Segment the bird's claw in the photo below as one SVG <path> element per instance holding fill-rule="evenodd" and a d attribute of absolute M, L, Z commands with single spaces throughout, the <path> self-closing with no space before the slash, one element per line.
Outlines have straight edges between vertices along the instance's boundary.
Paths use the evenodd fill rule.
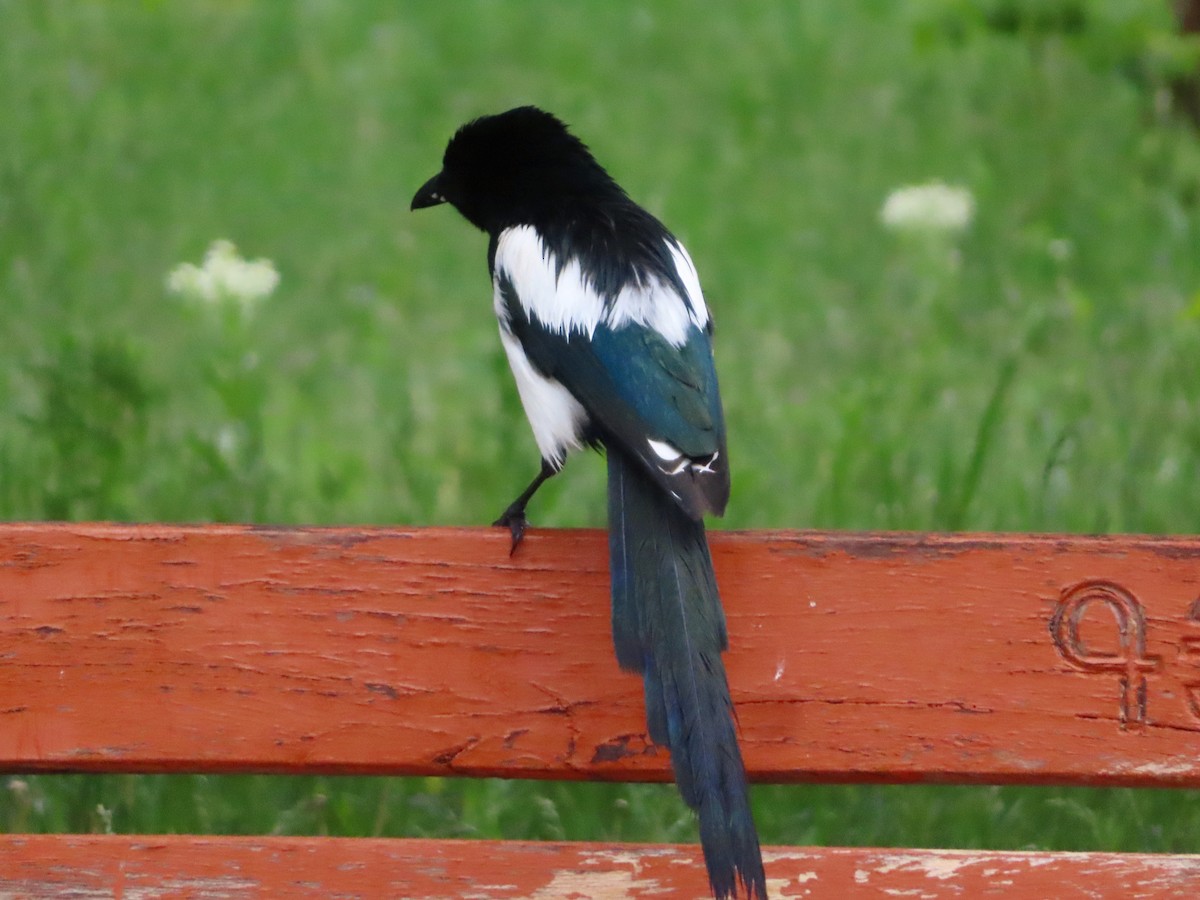
<path fill-rule="evenodd" d="M 510 531 L 512 539 L 510 551 L 510 556 L 514 555 L 523 538 L 528 523 L 524 509 L 509 507 L 499 518 L 492 523 L 495 526 L 507 527 Z"/>

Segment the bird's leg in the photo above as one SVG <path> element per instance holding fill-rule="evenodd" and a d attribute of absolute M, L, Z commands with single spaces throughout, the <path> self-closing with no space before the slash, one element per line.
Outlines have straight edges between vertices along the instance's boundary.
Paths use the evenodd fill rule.
<path fill-rule="evenodd" d="M 512 537 L 510 556 L 515 552 L 523 537 L 527 524 L 525 512 L 527 503 L 545 481 L 557 473 L 557 469 L 543 459 L 539 473 L 526 488 L 506 509 L 492 525 L 508 527 Z"/>

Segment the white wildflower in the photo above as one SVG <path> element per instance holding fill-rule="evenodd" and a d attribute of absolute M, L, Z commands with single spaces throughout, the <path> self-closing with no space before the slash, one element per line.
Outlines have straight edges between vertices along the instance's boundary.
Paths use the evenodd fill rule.
<path fill-rule="evenodd" d="M 1074 248 L 1070 240 L 1063 238 L 1058 238 L 1050 241 L 1047 246 L 1047 251 L 1050 257 L 1057 262 L 1062 263 L 1066 262 L 1072 257 Z"/>
<path fill-rule="evenodd" d="M 971 192 L 965 187 L 947 185 L 939 180 L 925 184 L 900 187 L 889 194 L 880 213 L 881 222 L 889 229 L 901 232 L 939 232 L 946 233 L 962 231 L 969 225 L 973 217 L 975 203 Z"/>
<path fill-rule="evenodd" d="M 260 301 L 271 294 L 279 284 L 279 276 L 272 262 L 266 259 L 248 261 L 238 256 L 235 245 L 227 240 L 216 240 L 208 249 L 202 266 L 186 263 L 181 264 L 171 271 L 166 282 L 169 292 L 186 298 L 211 304 L 229 301 L 239 304 L 247 313 Z"/>
<path fill-rule="evenodd" d="M 215 437 L 214 444 L 219 454 L 227 461 L 235 460 L 243 442 L 237 426 L 232 424 L 225 424 L 220 427 Z"/>

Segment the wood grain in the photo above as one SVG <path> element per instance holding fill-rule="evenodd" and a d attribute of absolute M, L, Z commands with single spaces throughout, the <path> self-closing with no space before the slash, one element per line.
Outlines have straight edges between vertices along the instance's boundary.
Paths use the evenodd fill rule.
<path fill-rule="evenodd" d="M 231 898 L 276 896 L 375 900 L 383 897 L 471 898 L 710 898 L 699 849 L 691 846 L 319 838 L 198 838 L 182 836 L 0 836 L 0 896 L 45 898 L 134 897 L 144 900 L 186 897 Z M 995 898 L 1120 897 L 1124 900 L 1194 900 L 1200 880 L 1200 857 L 1074 853 L 1053 855 L 1011 852 L 801 848 L 765 848 L 770 896 L 864 900 L 868 898 Z"/>
<path fill-rule="evenodd" d="M 5 771 L 144 772 L 334 772 L 647 780 L 669 778 L 668 758 L 646 742 L 639 680 L 617 670 L 610 645 L 605 537 L 598 531 L 532 532 L 512 559 L 504 532 L 490 529 L 280 529 L 241 527 L 0 524 L 0 769 Z M 733 645 L 726 657 L 748 768 L 756 781 L 928 781 L 1200 786 L 1200 542 L 1195 539 L 714 532 L 713 551 Z"/>

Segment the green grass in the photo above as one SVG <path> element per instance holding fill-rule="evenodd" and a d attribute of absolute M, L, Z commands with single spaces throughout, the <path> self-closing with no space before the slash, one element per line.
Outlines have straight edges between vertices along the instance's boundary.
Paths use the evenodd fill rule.
<path fill-rule="evenodd" d="M 1200 532 L 1200 140 L 1161 108 L 1166 5 L 1116 0 L 1051 5 L 1088 14 L 1065 31 L 1018 0 L 711 5 L 252 2 L 0 3 L 0 518 L 435 524 L 489 522 L 536 470 L 536 452 L 494 333 L 482 237 L 447 210 L 410 216 L 406 205 L 457 125 L 472 116 L 534 101 L 566 117 L 616 177 L 688 242 L 714 312 L 735 490 L 724 528 L 780 527 Z M 12 778 L 0 793 L 0 826 L 7 829 L 461 835 L 694 840 L 694 825 L 670 787 L 373 779 L 175 777 Z M 854 786 L 755 789 L 764 841 L 1194 851 L 1200 812 L 1192 794 L 1139 791 Z M 243 329 L 212 322 L 165 293 L 165 274 L 221 237 L 276 263 L 283 283 Z M 974 225 L 952 245 L 930 248 L 885 231 L 877 214 L 892 188 L 936 178 L 970 187 L 978 204 Z M 585 455 L 542 491 L 531 512 L 539 525 L 602 525 L 603 464 Z"/>

